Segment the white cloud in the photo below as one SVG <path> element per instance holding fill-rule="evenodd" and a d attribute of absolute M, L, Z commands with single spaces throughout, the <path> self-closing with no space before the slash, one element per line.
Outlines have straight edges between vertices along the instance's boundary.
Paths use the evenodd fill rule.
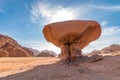
<path fill-rule="evenodd" d="M 74 6 L 65 7 L 62 5 L 56 5 L 48 3 L 45 3 L 45 0 L 44 2 L 42 1 L 37 1 L 37 2 L 31 5 L 31 9 L 30 10 L 31 14 L 31 18 L 34 23 L 38 23 L 43 24 L 54 22 L 67 20 L 80 19 L 88 19 L 89 16 L 92 16 L 94 14 L 104 11 L 120 11 L 120 5 L 105 5 L 101 4 L 99 5 L 95 4 L 91 4 L 87 3 L 89 4 L 73 5 Z M 94 16 L 95 17 L 100 17 L 98 16 Z M 89 14 L 93 14 L 91 15 Z"/>
<path fill-rule="evenodd" d="M 107 6 L 103 5 L 97 6 L 96 4 L 95 8 L 96 6 L 96 9 L 108 10 L 115 11 L 120 11 L 120 5 L 109 5 Z"/>
<path fill-rule="evenodd" d="M 31 12 L 32 15 L 31 16 L 33 22 L 36 23 L 38 23 L 43 20 L 40 19 L 43 19 L 44 23 L 48 23 L 61 21 L 70 20 L 77 19 L 78 17 L 79 15 L 79 17 L 84 14 L 84 11 L 82 11 L 84 9 L 80 8 L 75 7 L 77 8 L 73 7 L 63 7 L 62 5 L 54 6 L 54 5 L 42 2 L 37 2 L 37 3 L 31 6 L 32 7 L 30 12 Z M 81 12 L 78 13 L 78 10 L 81 10 Z"/>
<path fill-rule="evenodd" d="M 93 10 L 101 10 L 114 11 L 120 11 L 120 5 L 111 5 L 99 4 L 91 4 L 87 3 L 89 4 L 85 4 L 79 7 L 83 7 L 84 9 Z"/>
<path fill-rule="evenodd" d="M 99 24 L 102 26 L 107 26 L 105 25 L 109 22 L 106 21 L 104 21 Z"/>
<path fill-rule="evenodd" d="M 104 21 L 100 23 L 102 30 L 102 35 L 106 36 L 113 35 L 120 33 L 120 26 L 107 26 L 108 22 L 106 21 Z"/>
<path fill-rule="evenodd" d="M 120 26 L 112 26 L 110 27 L 104 27 L 102 33 L 104 35 L 114 35 L 120 33 Z"/>

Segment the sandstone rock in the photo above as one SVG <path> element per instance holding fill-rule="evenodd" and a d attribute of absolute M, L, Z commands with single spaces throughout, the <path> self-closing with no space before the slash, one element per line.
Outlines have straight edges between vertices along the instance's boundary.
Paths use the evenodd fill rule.
<path fill-rule="evenodd" d="M 61 55 L 63 60 L 65 60 L 70 59 L 67 61 L 69 61 L 74 58 L 76 57 L 76 55 L 78 52 L 78 50 L 80 54 L 78 55 L 81 56 L 81 49 L 82 49 L 90 43 L 90 42 L 95 40 L 100 36 L 101 32 L 100 26 L 99 23 L 95 22 L 97 21 L 91 21 L 79 20 L 75 20 L 71 21 L 73 20 L 69 21 L 59 22 L 53 23 L 46 25 L 45 26 L 43 30 L 43 33 L 47 41 L 51 42 L 58 47 L 62 48 L 61 49 Z"/>
<path fill-rule="evenodd" d="M 9 37 L 5 35 L 0 34 L 0 57 L 22 57 L 33 56 L 33 53 L 28 49 L 19 45 L 15 40 L 10 37 Z"/>
<path fill-rule="evenodd" d="M 44 50 L 45 51 L 41 51 L 37 56 L 38 57 L 56 57 L 58 55 L 56 53 L 52 51 Z"/>

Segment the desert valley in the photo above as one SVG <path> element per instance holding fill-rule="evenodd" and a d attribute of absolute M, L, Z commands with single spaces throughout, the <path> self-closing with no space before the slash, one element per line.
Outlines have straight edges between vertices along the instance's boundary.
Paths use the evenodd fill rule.
<path fill-rule="evenodd" d="M 0 35 L 0 66 L 0 80 L 119 80 L 120 78 L 120 45 L 118 44 L 113 44 L 100 50 L 94 50 L 87 55 L 85 55 L 79 60 L 75 62 L 66 64 L 62 62 L 60 58 L 56 56 L 58 55 L 57 54 L 51 51 L 43 51 L 39 54 L 38 51 L 32 50 L 28 48 L 23 47 L 19 44 L 13 39 L 12 38 L 5 35 Z M 14 52 L 14 53 L 12 52 L 13 50 Z M 19 55 L 17 54 L 18 52 L 19 54 Z M 36 55 L 37 53 L 38 55 Z M 36 54 L 35 53 L 36 51 Z"/>
<path fill-rule="evenodd" d="M 0 80 L 120 80 L 120 0 L 0 0 Z"/>

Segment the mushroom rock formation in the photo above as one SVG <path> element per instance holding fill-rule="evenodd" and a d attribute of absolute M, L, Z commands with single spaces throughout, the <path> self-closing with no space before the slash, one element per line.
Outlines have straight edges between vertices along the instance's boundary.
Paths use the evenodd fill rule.
<path fill-rule="evenodd" d="M 43 33 L 45 38 L 46 38 L 47 41 L 51 42 L 56 46 L 60 48 L 61 48 L 61 55 L 62 60 L 69 61 L 73 60 L 78 56 L 82 56 L 82 54 L 81 49 L 82 49 L 87 46 L 90 42 L 95 40 L 100 37 L 101 31 L 100 24 L 95 21 L 87 20 L 71 20 L 69 21 L 59 22 L 53 23 L 46 25 L 45 26 L 43 29 Z"/>

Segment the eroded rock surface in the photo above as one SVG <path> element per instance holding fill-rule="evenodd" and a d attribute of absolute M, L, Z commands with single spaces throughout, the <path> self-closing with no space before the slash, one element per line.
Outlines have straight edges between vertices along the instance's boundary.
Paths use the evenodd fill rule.
<path fill-rule="evenodd" d="M 69 21 L 59 22 L 53 23 L 46 25 L 45 26 L 43 30 L 43 33 L 47 41 L 51 42 L 58 47 L 61 48 L 61 55 L 63 60 L 65 60 L 69 61 L 74 60 L 74 58 L 83 56 L 80 54 L 82 54 L 81 49 L 82 49 L 87 46 L 90 42 L 95 40 L 100 36 L 101 32 L 100 25 L 96 21 L 92 21 L 78 20 L 73 20 Z"/>

